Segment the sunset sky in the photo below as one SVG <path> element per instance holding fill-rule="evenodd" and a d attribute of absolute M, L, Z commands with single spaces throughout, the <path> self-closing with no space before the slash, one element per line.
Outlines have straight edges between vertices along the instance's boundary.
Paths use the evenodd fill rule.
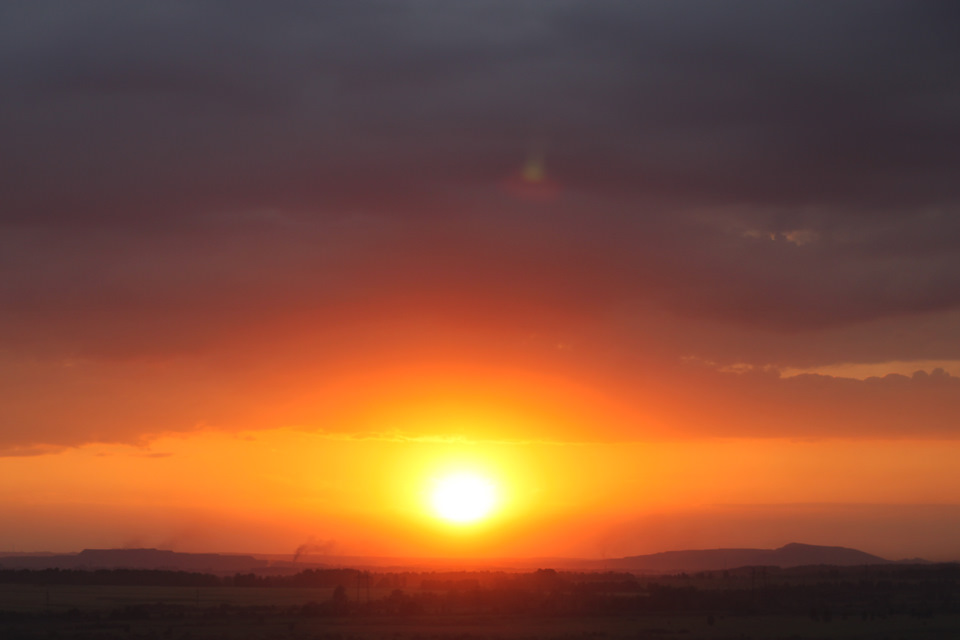
<path fill-rule="evenodd" d="M 791 542 L 850 546 L 890 558 L 960 559 L 960 7 L 950 2 L 622 2 L 553 0 L 124 2 L 63 0 L 0 4 L 0 551 L 75 551 L 89 547 L 147 546 L 178 550 L 291 553 L 302 544 L 331 555 L 483 557 L 561 556 L 612 557 L 684 548 L 775 547 Z M 488 516 L 466 523 L 439 518 L 431 498 L 450 474 L 473 474 L 496 495 Z"/>

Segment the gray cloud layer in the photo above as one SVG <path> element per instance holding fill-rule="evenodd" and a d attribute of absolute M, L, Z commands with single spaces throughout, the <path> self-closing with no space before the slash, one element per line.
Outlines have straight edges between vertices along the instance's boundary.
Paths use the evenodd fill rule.
<path fill-rule="evenodd" d="M 138 359 L 241 349 L 254 336 L 306 316 L 319 336 L 387 318 L 463 332 L 455 342 L 508 344 L 539 334 L 596 348 L 579 366 L 631 376 L 631 361 L 667 366 L 686 355 L 716 362 L 803 367 L 847 361 L 960 359 L 960 337 L 951 319 L 960 304 L 960 117 L 958 9 L 936 2 L 655 3 L 555 2 L 365 2 L 15 3 L 0 8 L 0 190 L 0 346 L 14 359 Z M 547 173 L 560 187 L 554 199 L 529 200 L 507 187 L 531 152 L 543 153 Z M 613 366 L 603 353 L 624 352 Z M 358 332 L 357 345 L 375 339 Z"/>

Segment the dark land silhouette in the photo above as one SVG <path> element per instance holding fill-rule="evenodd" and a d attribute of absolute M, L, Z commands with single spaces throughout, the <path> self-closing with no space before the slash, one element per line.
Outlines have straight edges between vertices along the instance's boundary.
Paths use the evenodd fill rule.
<path fill-rule="evenodd" d="M 723 549 L 678 551 L 606 560 L 567 560 L 532 570 L 498 560 L 491 568 L 449 570 L 455 559 L 415 569 L 307 564 L 303 557 L 180 553 L 153 549 L 103 549 L 63 555 L 0 555 L 0 637 L 5 640 L 205 638 L 274 638 L 322 640 L 434 640 L 616 638 L 630 639 L 813 638 L 960 638 L 960 563 L 895 562 L 853 549 L 791 543 L 777 549 Z M 391 559 L 366 559 L 371 566 Z"/>
<path fill-rule="evenodd" d="M 886 564 L 892 561 L 851 548 L 791 543 L 776 549 L 723 549 L 670 551 L 646 555 L 628 557 L 607 561 L 606 565 L 612 569 L 632 571 L 651 571 L 658 572 L 718 570 L 747 566 L 761 566 L 792 567 L 808 565 L 824 565 L 847 566 Z"/>
<path fill-rule="evenodd" d="M 354 569 L 308 569 L 292 575 L 214 574 L 140 569 L 0 569 L 0 636 L 4 638 L 308 638 L 372 640 L 377 638 L 454 640 L 468 638 L 814 638 L 956 638 L 960 632 L 960 564 L 887 564 L 839 567 L 821 565 L 786 568 L 763 566 L 663 575 L 639 575 L 627 572 L 583 572 L 542 569 L 530 572 L 477 571 L 377 572 Z"/>
<path fill-rule="evenodd" d="M 568 558 L 500 559 L 495 560 L 374 558 L 295 554 L 291 556 L 269 556 L 205 553 L 186 553 L 154 549 L 87 549 L 75 554 L 54 555 L 50 554 L 0 556 L 0 568 L 48 569 L 155 569 L 228 575 L 239 572 L 249 572 L 258 574 L 295 573 L 304 569 L 347 566 L 382 570 L 386 568 L 421 569 L 499 569 L 521 571 L 547 566 L 557 569 L 588 571 L 622 571 L 648 573 L 661 573 L 731 569 L 744 566 L 767 566 L 784 568 L 808 565 L 852 566 L 889 564 L 893 561 L 850 548 L 791 543 L 777 549 L 719 549 L 670 551 L 645 555 L 600 560 Z M 923 563 L 918 558 L 912 563 Z"/>
<path fill-rule="evenodd" d="M 267 567 L 270 563 L 250 555 L 234 555 L 210 553 L 181 553 L 168 550 L 148 549 L 86 549 L 76 554 L 50 555 L 16 555 L 0 557 L 0 567 L 13 568 L 40 569 L 54 568 L 65 569 L 108 569 L 121 568 L 203 572 L 219 574 L 253 570 Z"/>

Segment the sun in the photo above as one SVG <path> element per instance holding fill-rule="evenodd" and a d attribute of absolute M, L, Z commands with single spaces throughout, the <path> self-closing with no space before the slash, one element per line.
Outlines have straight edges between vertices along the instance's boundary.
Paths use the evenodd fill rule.
<path fill-rule="evenodd" d="M 488 479 L 473 473 L 462 472 L 449 475 L 439 479 L 431 495 L 431 504 L 436 516 L 453 523 L 464 524 L 476 522 L 491 514 L 497 502 L 497 493 L 493 484 Z"/>

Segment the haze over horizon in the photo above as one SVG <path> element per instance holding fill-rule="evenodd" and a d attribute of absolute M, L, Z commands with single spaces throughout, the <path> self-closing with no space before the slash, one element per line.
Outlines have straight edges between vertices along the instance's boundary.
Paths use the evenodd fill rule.
<path fill-rule="evenodd" d="M 616 557 L 676 549 L 781 546 L 789 542 L 851 547 L 888 558 L 960 559 L 960 132 L 960 5 L 925 1 L 749 2 L 416 1 L 81 3 L 53 0 L 0 5 L 0 550 L 71 550 L 130 546 L 281 554 L 311 544 L 344 555 L 468 557 Z"/>

